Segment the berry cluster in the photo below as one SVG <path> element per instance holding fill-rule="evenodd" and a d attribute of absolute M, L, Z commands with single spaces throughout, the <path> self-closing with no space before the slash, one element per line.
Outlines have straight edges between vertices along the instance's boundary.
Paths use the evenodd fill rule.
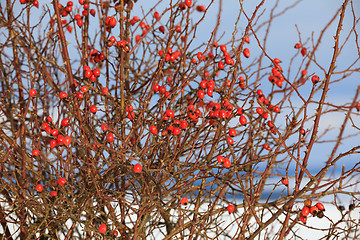
<path fill-rule="evenodd" d="M 309 200 L 305 200 L 304 205 L 300 213 L 299 218 L 302 223 L 306 224 L 308 216 L 311 214 L 315 217 L 321 218 L 324 217 L 324 213 L 325 209 L 324 205 L 320 202 L 319 201 L 316 205 L 312 205 L 312 201 L 308 199 Z"/>

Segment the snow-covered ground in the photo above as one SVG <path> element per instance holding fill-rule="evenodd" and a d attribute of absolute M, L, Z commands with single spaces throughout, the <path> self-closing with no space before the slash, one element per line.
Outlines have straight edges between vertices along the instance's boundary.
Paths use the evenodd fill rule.
<path fill-rule="evenodd" d="M 306 225 L 299 223 L 295 225 L 290 233 L 286 237 L 286 239 L 306 239 L 310 240 L 317 239 L 359 239 L 356 237 L 359 220 L 359 212 L 357 208 L 349 212 L 348 209 L 349 203 L 352 203 L 350 199 L 343 199 L 343 205 L 346 210 L 340 211 L 334 204 L 324 203 L 326 210 L 323 218 L 309 216 Z M 239 234 L 238 226 L 244 212 L 243 208 L 238 207 L 235 212 L 230 214 L 225 210 L 219 212 L 216 224 L 219 224 L 219 229 L 225 229 L 226 234 L 231 238 L 218 237 L 214 234 L 208 233 L 207 238 L 212 237 L 215 239 L 230 239 Z M 277 234 L 279 233 L 282 226 L 281 222 L 285 219 L 285 215 L 280 215 L 280 217 L 265 229 L 261 233 L 256 239 L 277 239 Z M 18 235 L 18 226 L 8 223 L 9 229 L 15 240 Z M 153 238 L 148 239 L 163 239 L 161 231 L 166 232 L 165 227 L 152 233 Z M 272 213 L 265 209 L 261 219 L 264 222 L 271 217 L 276 210 L 274 208 Z M 252 232 L 258 227 L 254 219 L 252 219 L 249 226 Z M 187 206 L 182 206 L 183 209 L 190 210 L 183 212 L 190 213 L 194 206 L 192 203 Z M 298 202 L 292 210 L 300 210 L 304 204 Z M 226 203 L 220 203 L 217 207 L 217 209 L 226 209 Z M 200 208 L 200 212 L 206 212 L 208 206 L 204 205 Z M 290 223 L 298 216 L 295 212 L 291 218 Z M 68 220 L 66 223 L 67 227 L 71 227 L 72 221 Z M 191 214 L 183 219 L 191 219 Z M 4 231 L 0 225 L 0 234 Z M 111 221 L 106 224 L 111 227 Z M 64 239 L 64 236 L 60 236 L 60 239 Z M 119 212 L 119 208 L 114 211 Z M 8 216 L 6 220 L 11 220 Z M 130 222 L 128 227 L 132 227 Z M 264 237 L 266 233 L 268 238 Z M 342 204 L 338 203 L 338 207 Z M 81 224 L 77 226 L 81 228 Z M 349 233 L 346 237 L 345 233 Z M 134 215 L 133 222 L 135 219 L 135 215 Z"/>

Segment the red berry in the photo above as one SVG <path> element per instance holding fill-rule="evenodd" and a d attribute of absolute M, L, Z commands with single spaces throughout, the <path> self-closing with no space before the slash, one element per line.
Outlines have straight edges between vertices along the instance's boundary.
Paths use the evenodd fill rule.
<path fill-rule="evenodd" d="M 44 130 L 48 127 L 49 127 L 48 123 L 46 122 L 45 122 L 41 125 L 41 129 Z"/>
<path fill-rule="evenodd" d="M 153 90 L 154 92 L 158 92 L 160 88 L 159 84 L 156 84 L 153 86 Z"/>
<path fill-rule="evenodd" d="M 301 44 L 300 43 L 296 43 L 294 47 L 296 49 L 300 49 L 301 48 Z"/>
<path fill-rule="evenodd" d="M 81 18 L 80 14 L 76 14 L 74 17 L 75 21 L 76 20 L 82 19 Z"/>
<path fill-rule="evenodd" d="M 79 20 L 76 20 L 77 25 L 80 27 L 82 27 L 83 23 L 83 20 L 81 19 L 77 19 Z"/>
<path fill-rule="evenodd" d="M 50 141 L 50 148 L 52 149 L 56 147 L 57 143 L 57 141 L 53 139 L 53 140 Z"/>
<path fill-rule="evenodd" d="M 133 112 L 129 112 L 127 115 L 127 117 L 130 119 L 128 120 L 132 120 L 131 121 L 135 119 L 135 113 Z"/>
<path fill-rule="evenodd" d="M 315 75 L 313 77 L 312 75 L 311 81 L 314 83 L 312 84 L 317 84 L 320 80 L 319 81 L 319 76 Z"/>
<path fill-rule="evenodd" d="M 267 150 L 272 149 L 270 148 L 268 143 L 264 143 L 263 146 L 263 148 Z"/>
<path fill-rule="evenodd" d="M 108 88 L 107 87 L 103 87 L 102 89 L 102 93 L 103 95 L 107 95 L 108 93 Z"/>
<path fill-rule="evenodd" d="M 166 130 L 169 132 L 167 133 L 171 133 L 173 131 L 174 127 L 175 126 L 170 125 L 169 128 L 168 126 Z"/>
<path fill-rule="evenodd" d="M 311 207 L 312 203 L 313 202 L 309 199 L 308 199 L 304 201 L 304 205 L 308 207 L 309 209 Z"/>
<path fill-rule="evenodd" d="M 153 15 L 155 19 L 158 19 L 160 16 L 158 12 L 154 12 L 154 15 Z"/>
<path fill-rule="evenodd" d="M 178 127 L 174 127 L 172 131 L 172 133 L 174 136 L 178 136 L 181 132 L 181 131 Z"/>
<path fill-rule="evenodd" d="M 244 40 L 246 43 L 250 43 L 250 39 L 249 36 L 245 36 L 244 39 Z"/>
<path fill-rule="evenodd" d="M 82 86 L 80 90 L 84 93 L 85 93 L 89 90 L 87 86 Z"/>
<path fill-rule="evenodd" d="M 92 113 L 96 113 L 97 111 L 97 107 L 95 105 L 91 105 L 90 108 L 90 112 Z"/>
<path fill-rule="evenodd" d="M 99 232 L 102 234 L 106 233 L 107 229 L 107 228 L 106 224 L 102 223 L 99 228 Z"/>
<path fill-rule="evenodd" d="M 109 39 L 109 40 L 113 45 L 116 41 L 116 38 L 113 36 L 112 35 Z"/>
<path fill-rule="evenodd" d="M 251 57 L 250 56 L 250 50 L 247 48 L 246 47 L 243 51 L 243 55 L 247 58 Z"/>
<path fill-rule="evenodd" d="M 111 132 L 107 134 L 107 141 L 109 142 L 113 142 L 114 141 L 114 137 L 112 133 Z"/>
<path fill-rule="evenodd" d="M 356 110 L 359 111 L 360 111 L 360 102 L 357 102 L 355 106 Z"/>
<path fill-rule="evenodd" d="M 220 164 L 224 162 L 224 158 L 223 157 L 219 155 L 218 157 L 217 155 L 217 160 L 219 164 L 220 162 Z"/>
<path fill-rule="evenodd" d="M 305 69 L 301 71 L 301 75 L 303 76 L 307 75 L 307 70 Z"/>
<path fill-rule="evenodd" d="M 229 129 L 229 132 L 228 132 L 230 136 L 236 136 L 236 130 L 234 129 Z"/>
<path fill-rule="evenodd" d="M 64 139 L 64 144 L 67 146 L 69 146 L 71 142 L 71 137 L 70 136 L 66 136 Z"/>
<path fill-rule="evenodd" d="M 128 112 L 132 112 L 133 110 L 133 106 L 130 104 L 126 106 L 126 111 Z"/>
<path fill-rule="evenodd" d="M 114 27 L 116 26 L 117 22 L 116 18 L 114 17 L 110 17 L 108 23 L 109 26 L 113 28 Z"/>
<path fill-rule="evenodd" d="M 175 25 L 175 31 L 177 32 L 181 32 L 181 27 L 177 25 L 176 27 Z"/>
<path fill-rule="evenodd" d="M 187 110 L 191 112 L 194 112 L 195 110 L 195 106 L 191 104 L 191 105 L 188 106 Z"/>
<path fill-rule="evenodd" d="M 235 209 L 233 205 L 231 204 L 227 206 L 227 209 L 229 213 L 231 213 L 235 211 Z"/>
<path fill-rule="evenodd" d="M 286 186 L 288 186 L 289 182 L 289 180 L 288 179 L 283 177 L 281 180 L 282 184 Z"/>
<path fill-rule="evenodd" d="M 301 53 L 303 57 L 304 56 L 307 54 L 307 49 L 305 47 L 301 49 Z"/>
<path fill-rule="evenodd" d="M 51 134 L 52 130 L 52 128 L 48 126 L 48 127 L 45 128 L 45 131 L 49 134 Z"/>
<path fill-rule="evenodd" d="M 29 94 L 31 97 L 35 97 L 37 93 L 35 89 L 31 89 L 29 93 Z"/>
<path fill-rule="evenodd" d="M 176 117 L 175 116 L 175 115 L 173 111 L 169 109 L 168 108 L 165 112 L 165 115 L 169 117 L 170 118 Z"/>
<path fill-rule="evenodd" d="M 159 91 L 160 94 L 165 94 L 166 92 L 166 87 L 164 86 L 160 86 Z"/>
<path fill-rule="evenodd" d="M 38 149 L 34 149 L 32 152 L 32 155 L 36 157 L 37 156 L 39 155 L 39 150 Z"/>
<path fill-rule="evenodd" d="M 69 97 L 67 96 L 69 95 L 65 92 L 60 92 L 59 96 L 61 99 Z"/>
<path fill-rule="evenodd" d="M 84 74 L 86 78 L 90 78 L 93 74 L 93 72 L 89 69 L 87 70 L 86 70 Z"/>
<path fill-rule="evenodd" d="M 223 165 L 225 168 L 229 168 L 231 165 L 231 163 L 229 159 L 228 158 L 224 158 Z"/>
<path fill-rule="evenodd" d="M 207 81 L 206 80 L 202 80 L 199 85 L 202 89 L 205 89 L 207 86 Z"/>
<path fill-rule="evenodd" d="M 66 179 L 64 178 L 59 178 L 58 181 L 57 181 L 60 186 L 64 186 L 66 182 Z"/>
<path fill-rule="evenodd" d="M 220 110 L 219 113 L 219 117 L 223 119 L 224 119 L 228 116 L 227 115 L 225 110 Z M 216 113 L 217 115 L 218 110 Z"/>
<path fill-rule="evenodd" d="M 273 60 L 275 64 L 277 64 L 281 63 L 281 60 L 277 58 L 274 58 Z"/>
<path fill-rule="evenodd" d="M 234 142 L 233 138 L 229 137 L 227 139 L 229 145 L 233 145 L 234 143 Z"/>
<path fill-rule="evenodd" d="M 261 115 L 265 112 L 264 111 L 261 107 L 257 107 L 256 112 L 260 115 Z"/>
<path fill-rule="evenodd" d="M 320 211 L 325 211 L 325 208 L 323 204 L 319 202 L 315 205 L 319 210 Z"/>
<path fill-rule="evenodd" d="M 96 12 L 95 9 L 91 9 L 90 12 L 91 15 L 94 16 L 95 16 Z"/>
<path fill-rule="evenodd" d="M 306 217 L 310 214 L 310 210 L 309 207 L 305 206 L 304 206 L 301 212 L 301 215 L 305 217 Z"/>
<path fill-rule="evenodd" d="M 133 111 L 133 106 L 130 104 L 125 107 L 125 108 L 128 113 L 132 113 Z"/>
<path fill-rule="evenodd" d="M 273 69 L 272 67 L 272 72 L 273 76 L 278 77 L 282 76 L 281 75 L 278 69 L 274 67 Z"/>
<path fill-rule="evenodd" d="M 263 118 L 266 119 L 268 118 L 268 112 L 264 112 L 262 115 Z"/>
<path fill-rule="evenodd" d="M 215 87 L 215 82 L 213 80 L 209 80 L 209 82 L 208 80 L 206 86 L 209 88 L 214 89 Z"/>
<path fill-rule="evenodd" d="M 186 8 L 186 6 L 184 2 L 182 2 L 179 4 L 179 8 L 182 10 L 185 10 Z"/>
<path fill-rule="evenodd" d="M 277 106 L 276 105 L 273 109 L 274 112 L 279 113 L 280 112 L 280 108 Z"/>
<path fill-rule="evenodd" d="M 55 190 L 51 191 L 50 196 L 52 197 L 56 197 L 57 195 L 57 191 L 53 191 Z"/>
<path fill-rule="evenodd" d="M 218 61 L 218 65 L 219 69 L 224 69 L 224 64 L 221 60 L 219 63 Z"/>
<path fill-rule="evenodd" d="M 187 7 L 191 7 L 192 3 L 192 0 L 185 0 L 185 5 L 186 3 Z"/>
<path fill-rule="evenodd" d="M 278 70 L 278 71 L 283 72 L 281 65 L 280 65 L 276 63 L 275 66 Z M 277 61 L 278 63 L 282 62 L 278 59 L 276 58 L 275 57 L 274 62 Z"/>
<path fill-rule="evenodd" d="M 52 119 L 49 115 L 46 119 L 46 122 L 52 122 Z"/>
<path fill-rule="evenodd" d="M 59 132 L 57 129 L 53 129 L 51 132 L 51 133 L 53 136 L 57 136 Z"/>
<path fill-rule="evenodd" d="M 305 129 L 301 129 L 300 131 L 301 135 L 305 135 L 306 132 Z"/>
<path fill-rule="evenodd" d="M 163 26 L 159 26 L 159 28 L 158 28 L 161 33 L 164 33 L 165 31 L 165 27 Z"/>
<path fill-rule="evenodd" d="M 77 94 L 77 98 L 82 99 L 84 97 L 83 94 L 84 93 L 78 92 Z"/>
<path fill-rule="evenodd" d="M 300 218 L 299 216 L 301 222 L 305 224 L 306 224 L 307 218 L 300 214 Z"/>
<path fill-rule="evenodd" d="M 202 99 L 205 97 L 205 94 L 203 90 L 199 90 L 198 92 L 198 96 L 201 100 Z"/>
<path fill-rule="evenodd" d="M 38 192 L 42 192 L 43 191 L 43 187 L 42 184 L 38 184 L 36 187 L 36 189 Z"/>
<path fill-rule="evenodd" d="M 242 115 L 244 112 L 243 108 L 238 108 L 237 111 L 237 115 Z"/>
<path fill-rule="evenodd" d="M 94 76 L 96 77 L 100 76 L 101 73 L 99 69 L 95 68 L 97 69 L 95 69 L 92 71 Z"/>
<path fill-rule="evenodd" d="M 184 196 L 181 200 L 181 205 L 187 205 L 189 202 L 187 198 L 185 197 Z"/>
<path fill-rule="evenodd" d="M 102 123 L 101 129 L 105 132 L 108 130 L 108 125 L 104 123 Z"/>
<path fill-rule="evenodd" d="M 72 33 L 71 32 L 73 31 L 73 27 L 70 25 L 68 25 L 67 28 L 68 32 Z"/>
<path fill-rule="evenodd" d="M 158 133 L 156 126 L 151 126 L 150 128 L 150 132 L 155 135 L 159 134 Z"/>
<path fill-rule="evenodd" d="M 134 167 L 134 172 L 136 173 L 140 173 L 142 170 L 142 165 L 140 164 L 135 164 Z"/>
<path fill-rule="evenodd" d="M 227 48 L 226 45 L 220 45 L 220 49 L 223 53 L 226 52 L 227 52 Z"/>
<path fill-rule="evenodd" d="M 185 129 L 188 127 L 188 122 L 185 120 L 181 120 L 180 124 L 180 128 L 184 130 Z"/>
<path fill-rule="evenodd" d="M 314 216 L 316 216 L 319 211 L 319 210 L 316 206 L 312 206 L 310 209 L 310 213 Z"/>
<path fill-rule="evenodd" d="M 247 122 L 247 120 L 245 116 L 243 115 L 241 115 L 239 119 L 239 122 L 243 125 L 245 125 Z"/>
<path fill-rule="evenodd" d="M 204 12 L 206 9 L 204 5 L 198 5 L 196 8 L 196 10 L 200 12 Z"/>
<path fill-rule="evenodd" d="M 61 122 L 61 125 L 64 126 L 68 126 L 69 124 L 69 119 L 68 118 L 64 118 Z"/>
<path fill-rule="evenodd" d="M 39 8 L 39 4 L 38 0 L 35 0 L 33 3 L 34 6 L 38 8 Z"/>
<path fill-rule="evenodd" d="M 58 135 L 57 138 L 57 144 L 59 145 L 63 145 L 64 141 L 64 139 L 63 135 Z"/>

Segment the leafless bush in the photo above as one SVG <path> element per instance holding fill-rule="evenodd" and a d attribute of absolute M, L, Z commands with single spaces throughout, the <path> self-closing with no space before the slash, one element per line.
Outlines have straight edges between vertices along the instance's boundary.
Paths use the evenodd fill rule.
<path fill-rule="evenodd" d="M 61 2 L 54 0 L 53 4 L 26 0 L 14 1 L 1 2 L 0 20 L 1 136 L 1 189 L 0 220 L 4 239 L 110 239 L 115 238 L 132 239 L 282 239 L 299 235 L 296 230 L 311 217 L 321 217 L 330 227 L 305 225 L 322 230 L 327 240 L 339 236 L 357 239 L 357 221 L 349 214 L 359 208 L 357 187 L 360 165 L 354 160 L 359 152 L 359 66 L 359 19 L 356 1 L 345 0 L 319 33 L 305 37 L 298 28 L 298 40 L 287 50 L 293 57 L 286 59 L 272 54 L 268 39 L 278 20 L 284 19 L 289 10 L 298 8 L 300 1 L 290 4 L 279 1 L 258 1 L 257 7 L 248 12 L 242 0 L 236 3 L 236 21 L 223 25 L 223 1 L 151 1 L 132 0 Z M 319 50 L 327 36 L 333 36 L 331 58 L 326 62 L 319 60 Z M 331 220 L 316 202 L 338 207 L 343 216 L 339 221 Z M 340 62 L 350 47 L 357 57 L 345 66 Z M 350 209 L 343 210 L 338 200 L 339 195 L 351 197 Z M 339 86 L 350 83 L 346 96 L 338 101 Z M 326 122 L 335 119 L 339 124 L 332 130 Z M 215 27 L 205 27 L 212 18 Z M 210 33 L 205 38 L 201 32 L 205 29 Z M 135 8 L 142 14 L 135 16 Z M 341 168 L 345 161 L 352 161 Z"/>

